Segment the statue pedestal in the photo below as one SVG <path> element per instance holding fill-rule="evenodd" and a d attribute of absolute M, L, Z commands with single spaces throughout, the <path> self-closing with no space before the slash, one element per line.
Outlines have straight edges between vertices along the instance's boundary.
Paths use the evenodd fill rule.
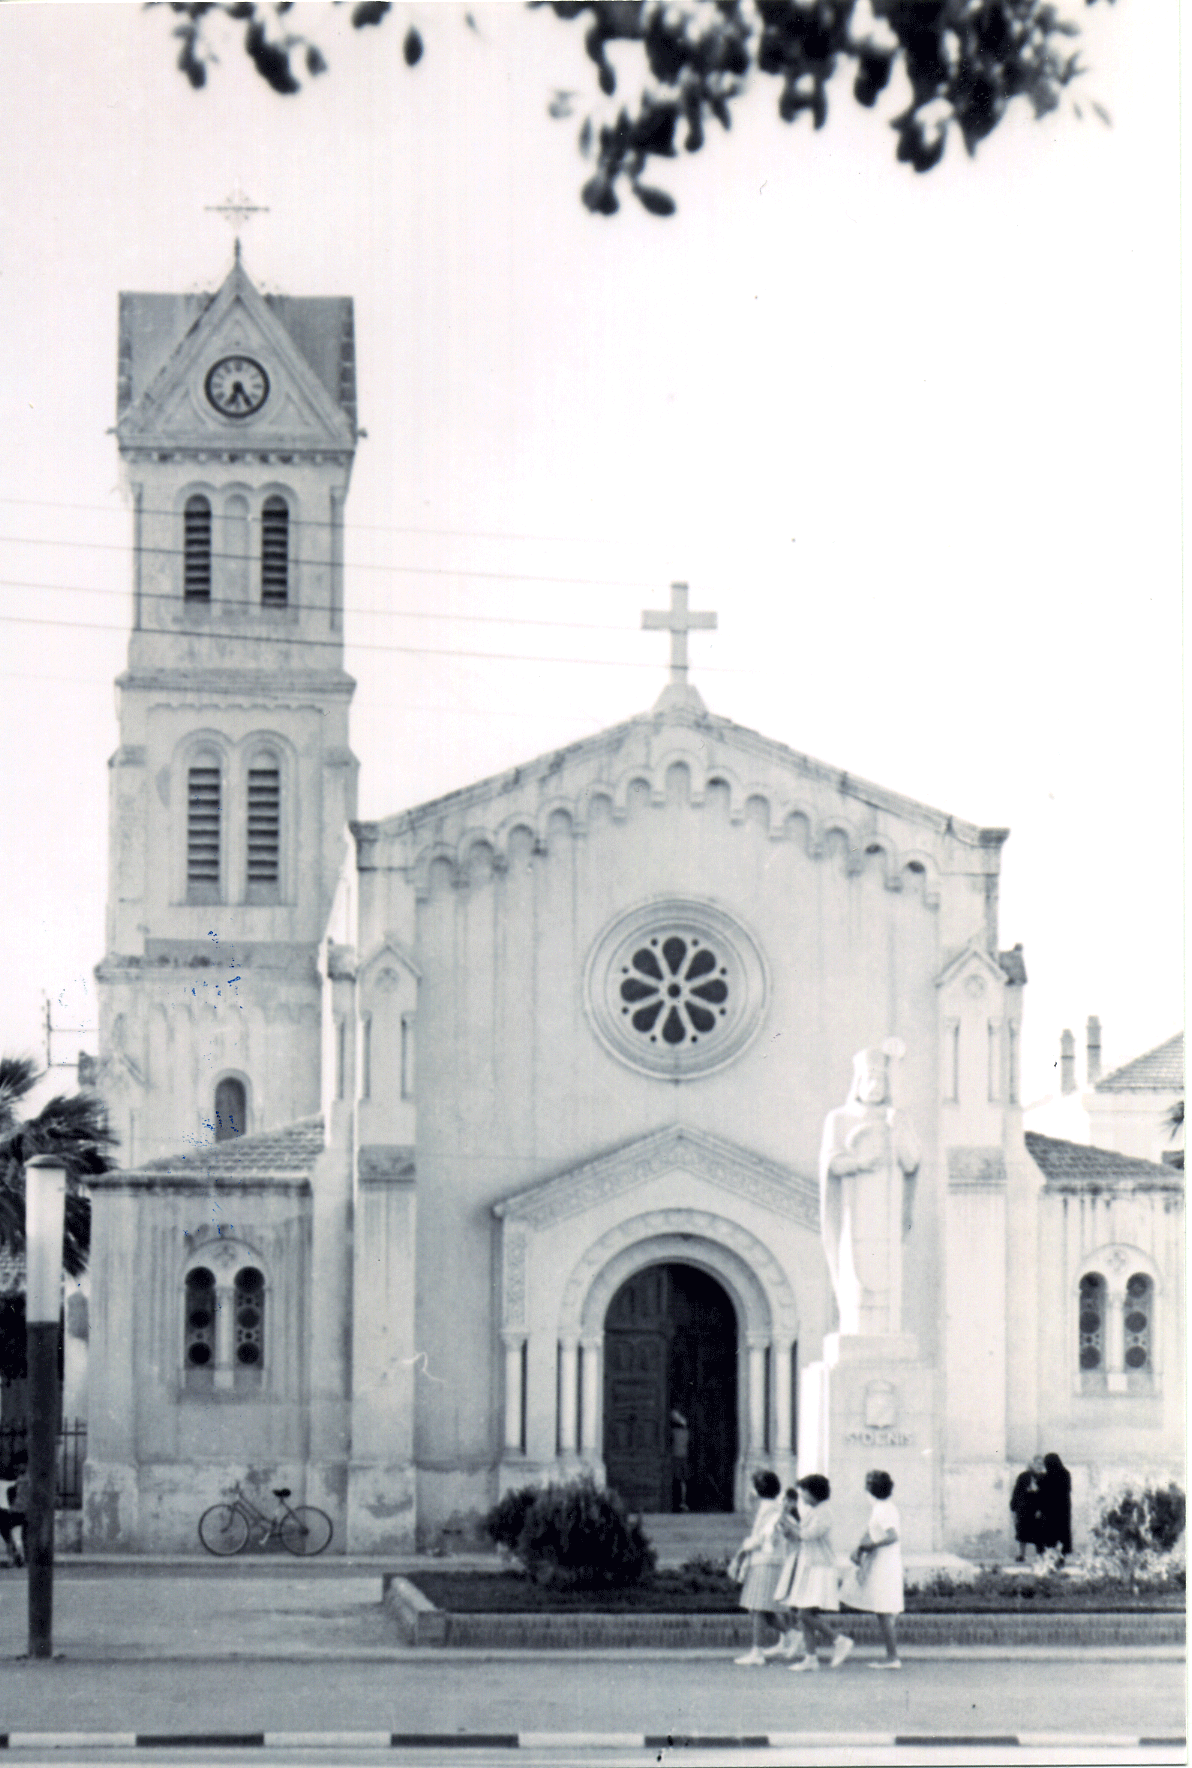
<path fill-rule="evenodd" d="M 864 1489 L 865 1474 L 880 1467 L 894 1479 L 893 1500 L 901 1515 L 903 1552 L 924 1553 L 934 1550 L 937 1501 L 935 1475 L 934 1370 L 920 1355 L 917 1338 L 911 1334 L 849 1335 L 836 1333 L 825 1336 L 823 1360 L 803 1367 L 800 1384 L 798 1474 L 825 1473 L 832 1483 L 833 1540 L 838 1553 L 850 1553 L 866 1526 L 872 1501 Z"/>

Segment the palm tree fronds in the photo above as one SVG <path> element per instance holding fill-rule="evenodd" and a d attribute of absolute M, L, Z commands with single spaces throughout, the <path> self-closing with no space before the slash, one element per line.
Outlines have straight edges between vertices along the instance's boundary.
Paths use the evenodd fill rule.
<path fill-rule="evenodd" d="M 31 1057 L 0 1057 L 0 1136 L 5 1135 L 17 1122 L 16 1107 L 30 1092 L 39 1078 L 39 1067 Z"/>
<path fill-rule="evenodd" d="M 91 1204 L 84 1190 L 87 1179 L 112 1168 L 112 1153 L 119 1142 L 109 1124 L 104 1104 L 95 1093 L 54 1096 L 35 1117 L 20 1122 L 10 1104 L 5 1121 L 3 1085 L 7 1073 L 17 1097 L 37 1080 L 36 1066 L 25 1059 L 0 1059 L 0 1244 L 21 1252 L 25 1243 L 25 1163 L 35 1154 L 53 1154 L 62 1159 L 67 1171 L 63 1264 L 69 1275 L 78 1277 L 86 1270 L 90 1243 Z"/>

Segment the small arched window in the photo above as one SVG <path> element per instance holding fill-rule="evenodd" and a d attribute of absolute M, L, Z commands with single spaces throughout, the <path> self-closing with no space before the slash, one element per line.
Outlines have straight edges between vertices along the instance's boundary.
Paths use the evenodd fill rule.
<path fill-rule="evenodd" d="M 186 863 L 187 901 L 200 903 L 218 902 L 220 892 L 221 798 L 221 769 L 217 757 L 211 756 L 189 768 L 187 778 L 187 842 Z"/>
<path fill-rule="evenodd" d="M 243 1083 L 235 1077 L 225 1077 L 217 1084 L 215 1096 L 215 1133 L 217 1142 L 231 1139 L 246 1132 L 246 1091 Z"/>
<path fill-rule="evenodd" d="M 191 1271 L 186 1277 L 184 1307 L 184 1360 L 187 1385 L 208 1387 L 213 1384 L 216 1344 L 216 1280 L 210 1269 L 200 1267 Z"/>
<path fill-rule="evenodd" d="M 1145 1274 L 1135 1273 L 1128 1279 L 1125 1292 L 1123 1314 L 1123 1360 L 1129 1386 L 1150 1386 L 1152 1359 L 1151 1341 L 1154 1292 L 1152 1280 Z"/>
<path fill-rule="evenodd" d="M 187 499 L 184 510 L 184 600 L 210 602 L 211 596 L 212 523 L 211 504 L 206 496 L 196 494 Z"/>
<path fill-rule="evenodd" d="M 261 600 L 263 606 L 284 607 L 288 601 L 289 549 L 289 509 L 284 499 L 275 495 L 265 499 L 262 511 L 261 528 Z"/>
<path fill-rule="evenodd" d="M 1082 1387 L 1086 1389 L 1104 1388 L 1106 1372 L 1106 1315 L 1107 1289 L 1105 1277 L 1098 1273 L 1088 1273 L 1080 1280 L 1078 1329 L 1079 1333 L 1079 1365 Z"/>
<path fill-rule="evenodd" d="M 261 1270 L 248 1266 L 236 1274 L 234 1288 L 235 1371 L 237 1379 L 251 1381 L 260 1377 L 264 1361 L 265 1280 Z"/>

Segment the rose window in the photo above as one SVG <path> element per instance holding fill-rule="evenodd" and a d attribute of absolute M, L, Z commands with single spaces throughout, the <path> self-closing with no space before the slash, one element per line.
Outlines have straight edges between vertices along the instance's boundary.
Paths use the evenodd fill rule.
<path fill-rule="evenodd" d="M 629 962 L 621 966 L 622 978 L 619 987 L 623 1016 L 627 1017 L 634 1030 L 654 1043 L 660 1038 L 673 1049 L 689 1041 L 693 1045 L 713 1032 L 726 1016 L 729 991 L 727 966 L 720 962 L 714 949 L 695 936 L 686 937 L 673 932 L 666 937 L 654 937 L 634 951 Z"/>
<path fill-rule="evenodd" d="M 732 1061 L 756 1035 L 765 1007 L 768 987 L 765 964 L 757 941 L 736 918 L 711 903 L 672 898 L 639 906 L 618 916 L 598 939 L 588 958 L 585 981 L 585 1004 L 592 1026 L 611 1054 L 637 1071 L 674 1081 L 698 1078 Z"/>

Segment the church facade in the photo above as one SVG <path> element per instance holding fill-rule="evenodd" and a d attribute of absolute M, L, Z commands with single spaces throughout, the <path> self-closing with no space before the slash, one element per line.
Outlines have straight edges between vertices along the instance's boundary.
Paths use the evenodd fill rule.
<path fill-rule="evenodd" d="M 894 1476 L 910 1550 L 985 1550 L 1005 1536 L 1013 1474 L 1036 1451 L 1057 1448 L 1074 1470 L 1077 1499 L 1125 1474 L 1177 1472 L 1182 1451 L 1182 1173 L 1150 1164 L 1023 1134 L 1017 1073 L 1026 968 L 998 939 L 999 829 L 982 829 L 834 769 L 707 711 L 681 663 L 686 597 L 675 597 L 673 680 L 641 717 L 374 824 L 356 821 L 343 654 L 342 518 L 357 431 L 351 302 L 261 297 L 239 262 L 215 296 L 122 295 L 118 439 L 136 520 L 134 619 L 112 777 L 108 948 L 100 967 L 100 1076 L 127 1164 L 95 1185 L 85 1535 L 94 1548 L 189 1549 L 199 1512 L 236 1478 L 258 1493 L 283 1484 L 334 1517 L 334 1550 L 392 1552 L 469 1525 L 506 1488 L 590 1472 L 646 1513 L 676 1502 L 672 1413 L 685 1421 L 686 1499 L 697 1510 L 740 1509 L 752 1470 L 825 1471 L 852 1489 L 868 1464 Z M 895 1275 L 887 1312 L 848 1319 L 821 1226 L 823 1124 L 847 1096 L 856 1051 L 892 1051 L 881 1109 L 907 1127 L 880 1254 Z"/>

